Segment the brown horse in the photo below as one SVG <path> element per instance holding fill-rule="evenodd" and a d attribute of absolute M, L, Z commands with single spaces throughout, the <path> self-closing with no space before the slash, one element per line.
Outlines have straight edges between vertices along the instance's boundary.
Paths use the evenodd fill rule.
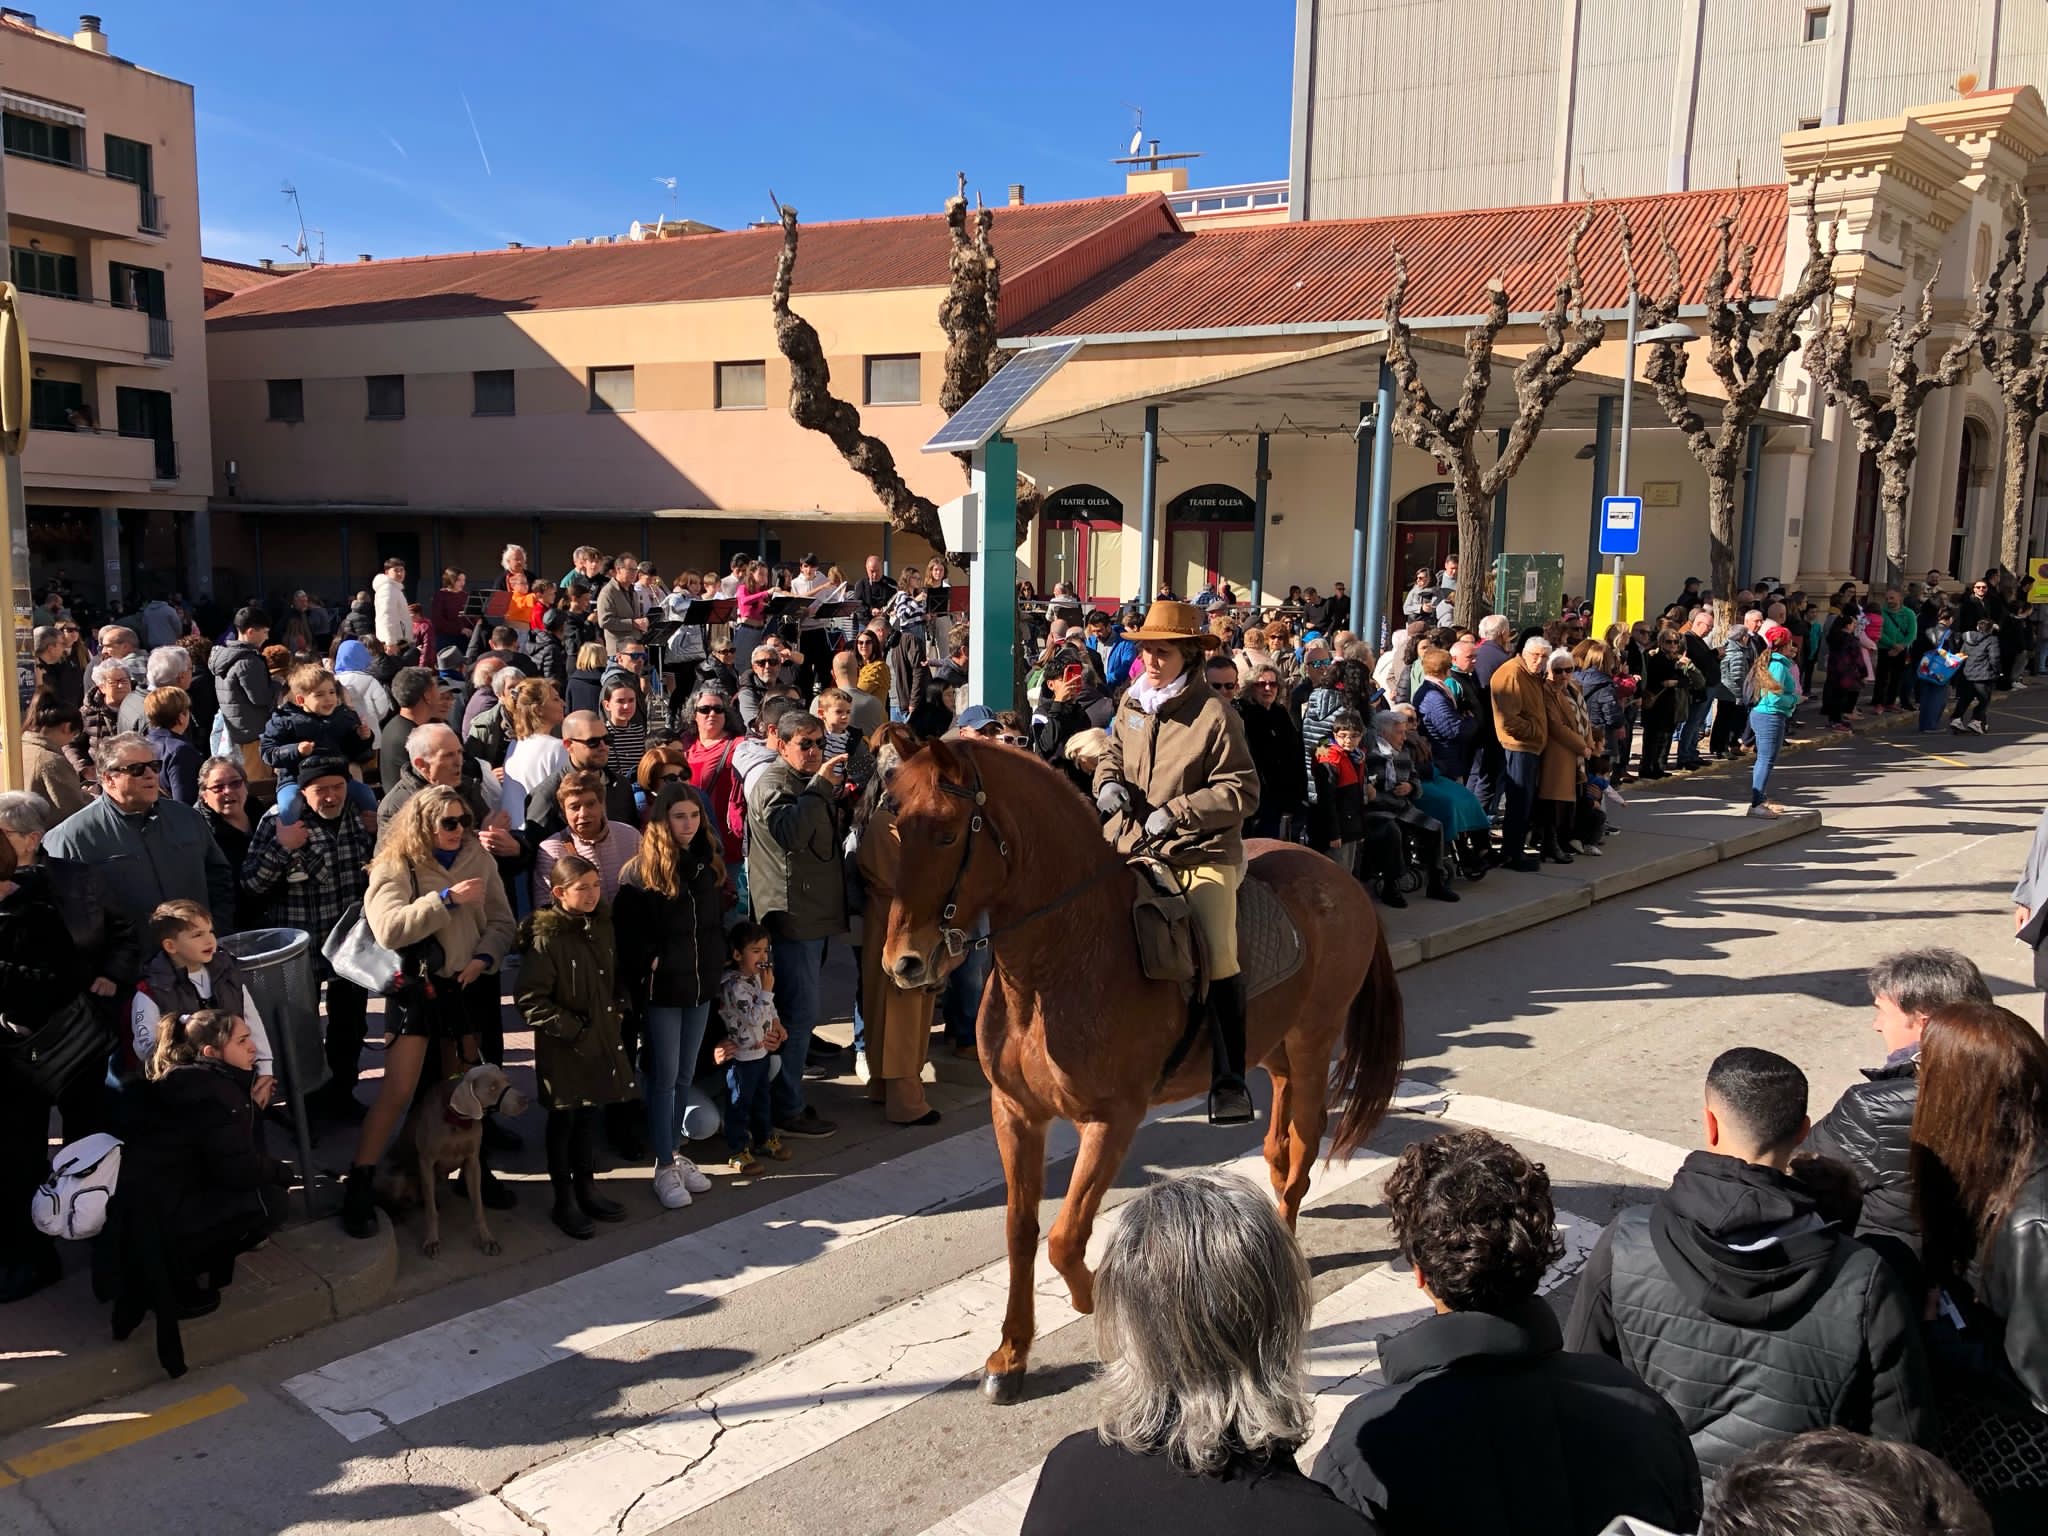
<path fill-rule="evenodd" d="M 1209 1052 L 1199 1044 L 1166 1082 L 1159 1079 L 1185 1028 L 1187 1011 L 1179 986 L 1148 980 L 1139 968 L 1131 914 L 1137 877 L 1102 837 L 1096 813 L 1062 776 L 1026 752 L 993 744 L 936 742 L 912 749 L 889 784 L 901 840 L 901 876 L 882 931 L 884 972 L 905 989 L 936 986 L 960 962 L 976 919 L 987 916 L 993 968 L 978 1020 L 979 1059 L 993 1087 L 992 1115 L 1007 1182 L 1008 1305 L 1000 1345 L 988 1359 L 982 1390 L 995 1403 L 1019 1400 L 1034 1332 L 1033 1280 L 1048 1122 L 1064 1117 L 1079 1130 L 1079 1153 L 1048 1250 L 1079 1312 L 1093 1310 L 1093 1277 L 1084 1256 L 1093 1221 L 1149 1105 L 1197 1096 L 1208 1085 Z M 1248 1061 L 1265 1067 L 1274 1089 L 1264 1153 L 1282 1214 L 1292 1226 L 1308 1188 L 1332 1096 L 1330 1062 L 1341 1038 L 1342 1056 L 1334 1087 L 1341 1109 L 1331 1155 L 1347 1155 L 1380 1122 L 1397 1081 L 1403 1048 L 1404 1011 L 1375 907 L 1361 885 L 1332 862 L 1298 846 L 1264 841 L 1250 845 L 1249 875 L 1270 885 L 1302 934 L 1308 957 L 1293 978 L 1253 1000 L 1248 1019 Z"/>

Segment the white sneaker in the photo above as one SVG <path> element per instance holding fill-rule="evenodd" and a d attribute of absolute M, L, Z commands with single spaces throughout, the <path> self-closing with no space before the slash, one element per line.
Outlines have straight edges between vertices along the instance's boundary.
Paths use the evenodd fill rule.
<path fill-rule="evenodd" d="M 1969 723 L 1969 728 L 1973 733 L 1981 736 L 1987 734 L 1987 728 L 1982 720 L 1974 720 Z"/>
<path fill-rule="evenodd" d="M 653 1181 L 655 1193 L 661 1205 L 670 1210 L 689 1206 L 693 1201 L 687 1185 L 681 1163 L 673 1163 L 656 1168 Z"/>
<path fill-rule="evenodd" d="M 1603 851 L 1597 843 L 1588 843 L 1580 846 L 1577 851 L 1581 856 L 1592 857 L 1603 857 Z"/>
<path fill-rule="evenodd" d="M 872 1080 L 868 1058 L 865 1051 L 856 1052 L 855 1061 L 855 1074 L 858 1081 L 865 1086 Z"/>
<path fill-rule="evenodd" d="M 692 1195 L 704 1193 L 711 1188 L 711 1180 L 687 1157 L 678 1156 L 672 1166 L 681 1170 L 682 1183 L 686 1191 Z"/>
<path fill-rule="evenodd" d="M 1766 819 L 1777 819 L 1780 815 L 1780 811 L 1768 802 L 1764 802 L 1751 807 L 1747 813 L 1751 818 Z"/>

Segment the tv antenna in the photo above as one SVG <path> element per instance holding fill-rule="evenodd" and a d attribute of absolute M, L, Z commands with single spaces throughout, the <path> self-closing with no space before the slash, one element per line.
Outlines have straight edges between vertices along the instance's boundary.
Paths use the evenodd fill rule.
<path fill-rule="evenodd" d="M 302 204 L 296 187 L 288 181 L 282 184 L 282 194 L 292 201 L 298 225 L 298 236 L 296 242 L 282 247 L 303 262 L 314 264 L 324 264 L 324 230 L 316 229 L 309 231 L 304 220 Z M 309 244 L 309 233 L 318 237 L 317 255 L 313 255 L 313 249 Z"/>
<path fill-rule="evenodd" d="M 1134 113 L 1134 130 L 1126 150 L 1126 156 L 1136 156 L 1143 142 L 1142 108 L 1129 103 L 1122 104 Z"/>
<path fill-rule="evenodd" d="M 672 176 L 657 176 L 653 178 L 656 183 L 665 187 L 669 195 L 670 207 L 670 221 L 675 222 L 677 214 L 678 177 Z"/>

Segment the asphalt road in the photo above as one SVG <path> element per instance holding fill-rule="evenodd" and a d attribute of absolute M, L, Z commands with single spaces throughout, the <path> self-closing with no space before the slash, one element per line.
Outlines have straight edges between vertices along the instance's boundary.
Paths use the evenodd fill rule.
<path fill-rule="evenodd" d="M 510 1266 L 0 1444 L 1 1533 L 250 1532 L 533 1533 L 688 1530 L 697 1535 L 1011 1533 L 1033 1469 L 1058 1438 L 1090 1424 L 1091 1330 L 1053 1289 L 1042 1300 L 1030 1396 L 1011 1410 L 984 1405 L 973 1389 L 1000 1310 L 1001 1202 L 984 1117 L 965 1104 L 923 1143 L 872 1141 L 820 1160 L 768 1206 L 719 1191 L 667 1225 Z M 1695 1136 L 1703 1067 L 1727 1045 L 1768 1044 L 1807 1067 L 1817 1114 L 1880 1050 L 1870 1029 L 1863 968 L 1893 948 L 1947 942 L 1977 958 L 2004 1002 L 2038 1018 L 2029 957 L 2010 941 L 2009 891 L 2048 791 L 2048 686 L 2000 700 L 1997 736 L 1841 740 L 1782 764 L 1774 793 L 1825 813 L 1821 834 L 1699 872 L 1402 974 L 1410 1028 L 1409 1090 L 1373 1144 L 1384 1155 L 1446 1120 L 1490 1125 L 1547 1161 L 1574 1250 L 1554 1277 L 1563 1303 L 1579 1253 L 1619 1204 L 1646 1199 Z M 1392 1265 L 1374 1158 L 1320 1174 L 1300 1226 L 1320 1298 L 1311 1360 L 1328 1420 L 1347 1396 L 1373 1386 L 1373 1340 L 1413 1321 L 1413 1279 Z M 1153 1172 L 1249 1159 L 1257 1138 L 1169 1118 L 1143 1132 L 1116 1200 Z M 1673 791 L 1726 797 L 1730 784 L 1709 782 Z"/>

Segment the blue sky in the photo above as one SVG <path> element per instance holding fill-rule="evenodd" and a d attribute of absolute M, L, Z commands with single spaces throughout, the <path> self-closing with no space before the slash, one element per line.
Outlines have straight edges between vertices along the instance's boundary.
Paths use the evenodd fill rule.
<path fill-rule="evenodd" d="M 930 0 L 589 0 L 589 4 L 263 0 L 105 0 L 99 7 L 116 53 L 195 86 L 205 253 L 234 259 L 283 258 L 298 229 L 281 184 L 294 183 L 332 261 L 621 232 L 671 207 L 660 177 L 678 178 L 675 212 L 729 228 L 769 215 L 769 189 L 812 220 L 938 210 L 961 169 L 990 202 L 1021 180 L 1033 202 L 1121 190 L 1121 172 L 1107 162 L 1126 148 L 1140 104 L 1147 134 L 1206 154 L 1192 165 L 1197 186 L 1286 175 L 1292 0 L 1182 0 L 1172 8 L 1059 0 L 1005 6 L 949 5 Z M 42 2 L 43 25 L 68 28 L 72 17 Z"/>

